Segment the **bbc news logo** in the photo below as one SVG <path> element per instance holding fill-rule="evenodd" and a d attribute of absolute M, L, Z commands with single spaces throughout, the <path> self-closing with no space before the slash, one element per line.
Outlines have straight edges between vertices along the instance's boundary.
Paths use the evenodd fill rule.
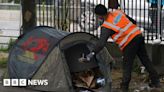
<path fill-rule="evenodd" d="M 48 84 L 48 80 L 47 79 L 43 80 L 34 79 L 30 80 L 24 79 L 3 79 L 3 86 L 33 86 L 42 85 L 47 86 Z"/>

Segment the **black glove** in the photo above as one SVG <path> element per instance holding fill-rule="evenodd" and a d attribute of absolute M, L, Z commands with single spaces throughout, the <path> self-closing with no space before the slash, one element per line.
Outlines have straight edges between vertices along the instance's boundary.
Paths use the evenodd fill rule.
<path fill-rule="evenodd" d="M 84 53 L 80 59 L 79 57 L 79 61 L 82 62 L 86 62 L 91 60 L 91 58 L 96 54 L 93 52 L 90 53 L 85 56 Z"/>

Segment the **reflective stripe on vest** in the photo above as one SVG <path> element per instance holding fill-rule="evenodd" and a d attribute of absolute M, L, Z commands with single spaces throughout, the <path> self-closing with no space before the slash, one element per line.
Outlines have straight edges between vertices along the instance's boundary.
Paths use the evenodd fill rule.
<path fill-rule="evenodd" d="M 126 41 L 128 40 L 129 36 L 133 34 L 134 33 L 140 29 L 137 27 L 135 28 L 127 35 L 126 36 L 121 42 L 119 45 L 119 47 L 123 46 Z"/>
<path fill-rule="evenodd" d="M 115 28 L 115 29 L 120 31 L 113 39 L 115 42 L 123 33 L 124 32 L 130 28 L 133 24 L 131 21 L 127 26 L 126 25 L 123 29 L 118 26 L 116 26 L 111 23 L 104 21 L 104 25 L 105 24 L 113 28 Z"/>
<path fill-rule="evenodd" d="M 116 26 L 111 23 L 104 21 L 103 25 L 104 24 L 105 24 L 117 30 L 121 30 L 121 28 L 117 26 Z"/>
<path fill-rule="evenodd" d="M 118 11 L 114 11 L 116 12 L 111 13 L 111 15 L 109 15 L 109 16 L 104 22 L 102 25 L 103 26 L 113 30 L 117 33 L 112 36 L 113 41 L 114 41 L 118 44 L 121 49 L 123 49 L 130 41 L 131 40 L 132 40 L 136 35 L 140 33 L 136 32 L 139 31 L 139 28 L 125 17 L 127 16 L 123 14 L 125 13 Z M 119 22 L 124 23 L 123 21 L 125 21 L 126 24 L 119 24 L 121 23 Z M 132 36 L 133 38 L 131 38 Z"/>

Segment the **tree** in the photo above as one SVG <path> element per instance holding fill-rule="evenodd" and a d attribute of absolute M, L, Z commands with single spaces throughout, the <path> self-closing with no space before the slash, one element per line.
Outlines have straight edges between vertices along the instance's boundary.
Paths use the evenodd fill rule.
<path fill-rule="evenodd" d="M 24 32 L 22 33 L 26 33 L 28 30 L 28 29 L 32 28 L 36 26 L 36 7 L 35 0 L 21 0 L 22 10 L 23 21 L 22 30 L 20 30 Z"/>

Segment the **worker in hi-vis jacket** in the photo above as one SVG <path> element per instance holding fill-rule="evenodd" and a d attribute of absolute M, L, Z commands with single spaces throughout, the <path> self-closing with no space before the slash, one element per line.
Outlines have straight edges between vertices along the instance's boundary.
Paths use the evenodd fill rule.
<path fill-rule="evenodd" d="M 101 31 L 100 38 L 95 47 L 91 52 L 84 57 L 79 59 L 81 61 L 87 61 L 89 62 L 91 58 L 103 48 L 109 37 L 111 37 L 113 40 L 119 47 L 123 54 L 123 68 L 123 73 L 121 86 L 122 92 L 128 92 L 129 87 L 129 83 L 131 79 L 131 75 L 133 63 L 135 56 L 137 55 L 141 61 L 141 62 L 145 67 L 148 72 L 149 72 L 149 76 L 151 80 L 150 84 L 150 87 L 158 87 L 162 86 L 160 84 L 159 77 L 156 71 L 153 67 L 152 63 L 149 58 L 146 51 L 144 39 L 140 30 L 137 26 L 136 23 L 136 21 L 131 18 L 122 11 L 118 9 L 113 9 L 113 10 L 108 12 L 106 7 L 103 5 L 100 4 L 95 7 L 95 14 L 100 18 L 104 20 L 103 24 L 101 26 Z"/>

